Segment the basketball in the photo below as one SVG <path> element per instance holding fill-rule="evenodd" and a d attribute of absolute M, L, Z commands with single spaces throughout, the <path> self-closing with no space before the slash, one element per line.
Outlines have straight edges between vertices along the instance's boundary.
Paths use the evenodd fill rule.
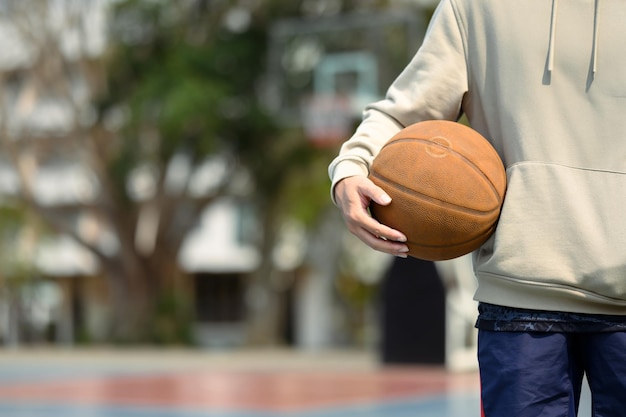
<path fill-rule="evenodd" d="M 370 209 L 372 216 L 380 222 L 405 234 L 407 238 L 408 255 L 416 258 L 433 261 L 451 259 L 470 253 L 482 245 L 494 233 L 506 191 L 506 172 L 500 157 L 490 143 L 478 132 L 460 123 L 448 121 L 432 120 L 417 123 L 405 128 L 391 138 L 383 147 L 372 163 L 369 178 L 388 193 L 393 200 L 388 206 L 382 206 L 372 202 Z"/>

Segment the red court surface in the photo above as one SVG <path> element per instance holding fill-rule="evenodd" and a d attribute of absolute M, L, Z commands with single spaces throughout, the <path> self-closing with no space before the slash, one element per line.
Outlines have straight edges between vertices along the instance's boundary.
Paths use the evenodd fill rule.
<path fill-rule="evenodd" d="M 476 372 L 452 374 L 437 366 L 383 367 L 370 355 L 360 352 L 344 352 L 309 354 L 285 351 L 216 353 L 171 351 L 164 352 L 146 351 L 85 352 L 85 351 L 0 352 L 0 416 L 46 416 L 117 417 L 130 416 L 153 417 L 205 417 L 337 416 L 371 417 L 375 416 L 396 417 L 412 415 L 439 417 L 466 417 L 479 416 L 478 377 Z"/>

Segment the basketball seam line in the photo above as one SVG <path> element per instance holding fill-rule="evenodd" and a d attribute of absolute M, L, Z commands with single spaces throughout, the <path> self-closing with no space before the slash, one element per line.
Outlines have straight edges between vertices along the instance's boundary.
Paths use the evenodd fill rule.
<path fill-rule="evenodd" d="M 496 228 L 496 223 L 480 235 L 470 239 L 452 244 L 447 243 L 445 244 L 435 245 L 415 242 L 413 241 L 408 241 L 405 243 L 424 248 L 435 249 L 457 248 L 482 240 L 486 240 Z"/>
<path fill-rule="evenodd" d="M 493 193 L 496 197 L 499 203 L 502 203 L 502 198 L 499 194 L 495 186 L 487 175 L 477 166 L 470 160 L 460 153 L 449 147 L 444 146 L 435 142 L 423 139 L 407 138 L 400 138 L 402 139 L 397 139 L 392 142 L 386 144 L 385 146 L 391 146 L 397 143 L 402 142 L 410 142 L 412 141 L 417 142 L 426 143 L 430 145 L 449 150 L 451 154 L 452 153 L 467 162 L 469 166 L 470 166 L 482 176 L 489 185 Z M 496 157 L 500 158 L 496 152 Z"/>
<path fill-rule="evenodd" d="M 434 197 L 428 195 L 398 184 L 391 185 L 391 180 L 386 177 L 374 172 L 371 176 L 386 183 L 386 184 L 395 189 L 406 194 L 414 193 L 425 198 L 425 200 L 428 200 L 436 202 L 441 203 L 440 205 L 447 207 L 452 208 L 459 212 L 463 212 L 473 214 L 481 214 L 486 215 L 498 211 L 499 208 L 495 208 L 490 210 L 485 210 L 473 209 L 456 205 Z"/>

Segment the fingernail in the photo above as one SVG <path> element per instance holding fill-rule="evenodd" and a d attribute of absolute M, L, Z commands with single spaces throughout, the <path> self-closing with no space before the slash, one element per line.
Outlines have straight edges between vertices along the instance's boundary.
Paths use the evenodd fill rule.
<path fill-rule="evenodd" d="M 379 199 L 382 204 L 387 204 L 391 202 L 391 197 L 389 195 L 385 194 L 384 194 L 380 196 Z"/>
<path fill-rule="evenodd" d="M 395 255 L 400 258 L 407 258 L 408 256 L 407 254 L 403 253 Z"/>

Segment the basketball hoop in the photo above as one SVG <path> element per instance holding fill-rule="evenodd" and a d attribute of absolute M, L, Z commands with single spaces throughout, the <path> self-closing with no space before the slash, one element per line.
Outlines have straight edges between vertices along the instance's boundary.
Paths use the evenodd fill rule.
<path fill-rule="evenodd" d="M 327 147 L 336 145 L 337 143 L 345 141 L 351 133 L 353 126 L 353 120 L 351 110 L 351 104 L 349 98 L 345 96 L 331 95 L 313 95 L 303 101 L 301 106 L 302 116 L 302 125 L 307 139 L 315 145 L 321 147 Z"/>

